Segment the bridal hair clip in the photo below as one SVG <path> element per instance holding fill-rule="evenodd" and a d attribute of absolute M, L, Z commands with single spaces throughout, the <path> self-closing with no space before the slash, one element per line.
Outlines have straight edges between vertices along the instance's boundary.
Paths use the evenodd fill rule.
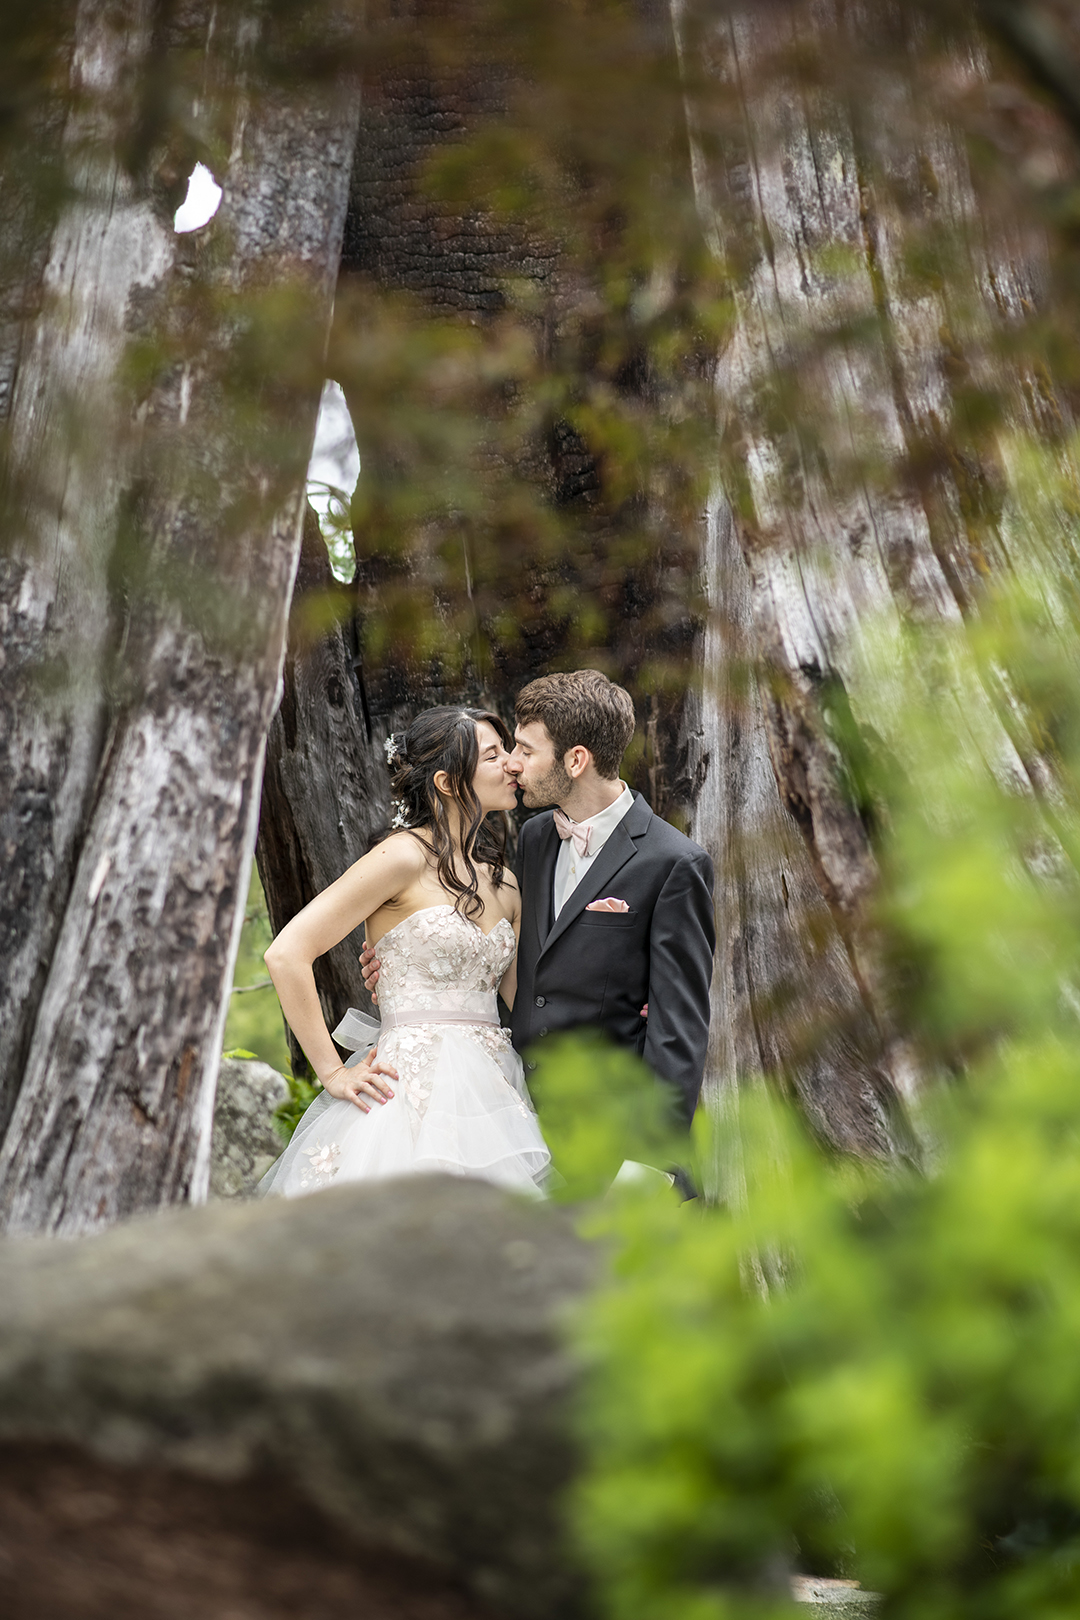
<path fill-rule="evenodd" d="M 387 736 L 384 746 L 385 757 L 387 765 L 391 768 L 395 768 L 405 762 L 402 747 L 398 739 L 398 734 L 392 732 Z"/>
<path fill-rule="evenodd" d="M 393 814 L 390 824 L 392 830 L 408 829 L 410 825 L 403 800 L 391 800 L 391 806 Z"/>

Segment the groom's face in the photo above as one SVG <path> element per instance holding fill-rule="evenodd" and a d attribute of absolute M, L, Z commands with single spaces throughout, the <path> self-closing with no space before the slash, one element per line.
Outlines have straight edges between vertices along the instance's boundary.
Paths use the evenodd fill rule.
<path fill-rule="evenodd" d="M 524 807 L 532 809 L 543 808 L 562 803 L 572 790 L 573 781 L 561 759 L 557 758 L 553 742 L 542 722 L 536 721 L 515 728 L 515 746 L 507 765 L 507 770 L 516 777 L 521 790 Z"/>

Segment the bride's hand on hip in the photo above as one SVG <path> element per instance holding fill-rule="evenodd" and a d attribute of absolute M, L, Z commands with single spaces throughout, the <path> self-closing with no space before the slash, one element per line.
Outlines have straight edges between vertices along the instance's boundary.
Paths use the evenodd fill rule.
<path fill-rule="evenodd" d="M 352 1102 L 364 1112 L 370 1111 L 371 1100 L 383 1104 L 395 1096 L 384 1075 L 397 1082 L 398 1076 L 395 1069 L 377 1060 L 377 1049 L 373 1049 L 367 1059 L 351 1067 L 342 1064 L 322 1081 L 325 1090 L 335 1098 Z"/>

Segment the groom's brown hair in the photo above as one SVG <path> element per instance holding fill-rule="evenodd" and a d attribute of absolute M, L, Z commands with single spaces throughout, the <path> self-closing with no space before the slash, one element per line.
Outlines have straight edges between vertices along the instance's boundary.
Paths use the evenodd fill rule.
<path fill-rule="evenodd" d="M 541 721 L 552 740 L 558 760 L 576 745 L 590 750 L 598 774 L 609 781 L 618 777 L 620 764 L 635 729 L 634 707 L 629 694 L 598 671 L 588 669 L 539 677 L 524 687 L 515 701 L 515 719 L 519 726 Z"/>

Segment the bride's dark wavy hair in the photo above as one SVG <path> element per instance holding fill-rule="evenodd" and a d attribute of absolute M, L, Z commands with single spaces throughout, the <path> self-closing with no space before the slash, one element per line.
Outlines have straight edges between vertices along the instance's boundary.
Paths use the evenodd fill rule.
<path fill-rule="evenodd" d="M 493 727 L 508 750 L 514 745 L 506 724 L 496 714 L 472 708 L 441 706 L 421 712 L 403 735 L 395 734 L 387 741 L 387 755 L 397 807 L 393 825 L 409 831 L 435 856 L 439 883 L 455 897 L 455 909 L 471 919 L 484 908 L 478 892 L 479 879 L 474 860 L 491 865 L 493 885 L 499 888 L 504 874 L 508 819 L 505 813 L 484 813 L 471 785 L 479 762 L 478 722 L 486 721 Z M 434 785 L 434 775 L 445 770 L 450 784 L 449 798 L 460 812 L 462 829 L 461 857 L 465 868 L 465 882 L 456 867 L 447 800 L 441 797 Z"/>

